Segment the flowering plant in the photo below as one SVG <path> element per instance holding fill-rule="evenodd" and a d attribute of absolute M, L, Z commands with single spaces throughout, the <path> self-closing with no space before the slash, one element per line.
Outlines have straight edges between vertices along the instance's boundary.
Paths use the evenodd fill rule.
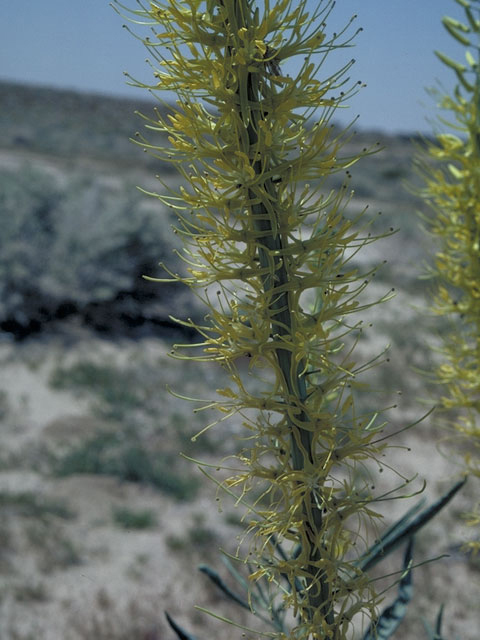
<path fill-rule="evenodd" d="M 375 152 L 376 146 L 353 156 L 343 150 L 353 134 L 352 126 L 338 132 L 331 119 L 360 86 L 348 77 L 354 60 L 320 78 L 327 55 L 352 45 L 351 23 L 340 32 L 329 36 L 326 23 L 336 3 L 325 0 L 309 15 L 306 0 L 265 0 L 260 7 L 252 0 L 158 0 L 132 11 L 136 22 L 150 25 L 153 35 L 144 39 L 152 57 L 155 79 L 152 91 L 174 90 L 178 101 L 146 122 L 149 131 L 168 135 L 168 147 L 138 136 L 141 145 L 177 168 L 186 183 L 177 190 L 167 185 L 157 197 L 177 214 L 176 232 L 184 241 L 185 274 L 168 271 L 163 281 L 179 281 L 190 287 L 209 309 L 204 322 L 177 320 L 201 335 L 200 343 L 175 346 L 173 357 L 221 363 L 230 381 L 198 409 L 215 408 L 220 416 L 204 429 L 210 429 L 237 415 L 242 421 L 241 447 L 232 464 L 220 464 L 221 480 L 202 462 L 204 472 L 244 507 L 245 534 L 234 557 L 250 566 L 248 603 L 253 608 L 255 590 L 262 582 L 268 586 L 262 598 L 275 632 L 245 631 L 260 636 L 297 639 L 347 639 L 354 618 L 365 616 L 374 621 L 364 638 L 387 638 L 397 626 L 410 596 L 411 545 L 407 553 L 397 609 L 379 618 L 376 607 L 380 599 L 366 570 L 425 523 L 445 502 L 415 517 L 416 508 L 370 547 L 367 542 L 380 515 L 373 506 L 392 497 L 392 491 L 375 494 L 371 478 L 372 467 L 382 470 L 387 440 L 377 411 L 358 413 L 354 396 L 365 387 L 360 375 L 379 360 L 376 355 L 358 364 L 353 353 L 364 328 L 358 314 L 377 303 L 361 297 L 376 269 L 365 272 L 354 262 L 358 253 L 378 238 L 371 231 L 374 218 L 365 211 L 349 217 L 349 169 L 360 157 Z M 340 172 L 345 176 L 340 190 L 327 189 L 326 178 Z M 206 572 L 226 594 L 232 595 L 214 573 Z M 171 621 L 180 638 L 191 637 Z M 278 612 L 290 610 L 291 624 Z M 381 302 L 393 295 L 387 290 Z"/>
<path fill-rule="evenodd" d="M 442 18 L 447 32 L 465 48 L 465 64 L 456 61 L 437 51 L 440 60 L 455 74 L 457 82 L 452 95 L 434 92 L 439 101 L 439 106 L 449 115 L 439 121 L 443 128 L 447 127 L 451 131 L 438 133 L 417 158 L 417 164 L 425 182 L 421 194 L 432 210 L 425 218 L 428 230 L 438 242 L 438 249 L 430 275 L 435 278 L 432 308 L 435 313 L 450 319 L 450 328 L 442 338 L 441 360 L 434 374 L 435 381 L 441 385 L 440 407 L 455 412 L 453 426 L 456 432 L 467 444 L 465 456 L 466 467 L 471 474 L 480 477 L 480 203 L 480 70 L 479 66 L 480 0 L 456 0 L 465 12 L 465 23 L 449 17 Z M 469 517 L 471 524 L 480 525 L 480 514 L 478 510 Z M 471 548 L 479 550 L 480 542 L 471 542 Z"/>

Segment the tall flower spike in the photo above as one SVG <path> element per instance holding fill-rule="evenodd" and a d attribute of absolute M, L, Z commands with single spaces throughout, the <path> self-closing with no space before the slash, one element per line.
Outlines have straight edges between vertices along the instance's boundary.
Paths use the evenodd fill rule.
<path fill-rule="evenodd" d="M 190 320 L 179 322 L 197 329 L 203 338 L 198 344 L 176 346 L 174 357 L 184 358 L 192 346 L 191 359 L 221 362 L 230 381 L 207 406 L 216 408 L 221 416 L 209 429 L 236 413 L 241 416 L 244 430 L 243 443 L 230 478 L 217 483 L 246 507 L 248 527 L 238 557 L 248 556 L 252 582 L 266 576 L 272 585 L 287 579 L 290 586 L 282 593 L 286 606 L 291 606 L 295 622 L 281 637 L 298 640 L 347 638 L 353 618 L 361 614 L 373 616 L 376 600 L 372 584 L 354 562 L 364 545 L 370 520 L 378 516 L 372 509 L 371 481 L 356 487 L 353 480 L 369 459 L 376 460 L 386 446 L 374 415 L 357 415 L 354 398 L 358 375 L 372 364 L 356 364 L 352 350 L 361 331 L 361 321 L 349 316 L 371 305 L 359 301 L 371 273 L 362 273 L 353 261 L 358 251 L 375 240 L 363 215 L 350 219 L 346 211 L 352 195 L 348 188 L 348 168 L 361 157 L 341 154 L 351 128 L 339 134 L 330 123 L 335 112 L 358 88 L 347 75 L 353 60 L 338 71 L 319 78 L 326 55 L 352 44 L 351 23 L 340 34 L 328 35 L 326 23 L 335 2 L 323 1 L 309 16 L 306 0 L 265 0 L 260 8 L 251 0 L 159 0 L 134 11 L 137 21 L 150 23 L 154 36 L 144 41 L 154 61 L 156 82 L 149 89 L 176 91 L 178 102 L 148 122 L 148 128 L 168 135 L 168 148 L 141 140 L 141 144 L 181 170 L 186 186 L 157 196 L 178 215 L 178 232 L 184 241 L 186 273 L 165 278 L 186 283 L 210 308 L 202 327 Z M 336 193 L 326 187 L 326 177 L 347 170 L 345 184 Z M 294 77 L 285 72 L 289 60 L 293 60 Z"/>
<path fill-rule="evenodd" d="M 480 177 L 480 61 L 479 56 L 480 34 L 480 0 L 455 0 L 464 8 L 465 23 L 449 17 L 443 18 L 443 23 L 449 34 L 465 47 L 465 63 L 460 63 L 438 52 L 437 56 L 456 76 L 458 83 L 451 95 L 434 94 L 439 98 L 439 106 L 450 115 L 439 122 L 457 133 L 439 133 L 416 160 L 425 183 L 421 194 L 431 207 L 431 214 L 426 216 L 428 230 L 438 242 L 438 250 L 432 270 L 435 286 L 432 308 L 435 313 L 447 317 L 450 321 L 449 330 L 444 337 L 440 350 L 442 359 L 435 373 L 435 381 L 442 385 L 440 404 L 446 410 L 455 410 L 456 416 L 453 425 L 461 439 L 467 442 L 465 460 L 468 471 L 480 478 Z M 472 514 L 471 523 L 478 525 L 480 517 L 478 504 L 476 514 Z M 471 544 L 478 550 L 480 546 L 479 542 Z"/>

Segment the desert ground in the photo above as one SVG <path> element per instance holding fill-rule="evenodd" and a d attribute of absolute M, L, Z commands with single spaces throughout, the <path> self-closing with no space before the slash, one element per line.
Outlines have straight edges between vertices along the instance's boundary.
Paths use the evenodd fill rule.
<path fill-rule="evenodd" d="M 0 94 L 0 212 L 3 227 L 0 272 L 0 640 L 175 640 L 164 614 L 165 610 L 198 639 L 241 638 L 243 633 L 198 610 L 199 606 L 260 630 L 256 618 L 230 603 L 196 567 L 206 563 L 229 581 L 221 550 L 233 553 L 242 530 L 241 511 L 180 454 L 214 463 L 234 452 L 242 426 L 236 418 L 211 430 L 196 442 L 191 440 L 209 418 L 192 412 L 192 406 L 173 393 L 210 399 L 226 375 L 218 365 L 180 361 L 168 356 L 174 343 L 191 340 L 168 317 L 202 316 L 202 310 L 187 291 L 145 282 L 141 274 L 158 274 L 158 261 L 172 255 L 171 220 L 156 201 L 135 191 L 135 185 L 154 190 L 160 164 L 127 141 L 139 125 L 132 111 L 140 106 L 114 99 L 3 84 Z M 379 233 L 392 228 L 399 231 L 369 246 L 357 261 L 366 268 L 387 260 L 367 290 L 372 300 L 396 289 L 392 300 L 364 312 L 365 335 L 356 347 L 361 360 L 385 351 L 384 362 L 367 374 L 372 391 L 359 401 L 377 407 L 397 405 L 384 415 L 391 433 L 396 432 L 379 489 L 409 479 L 410 493 L 422 495 L 387 503 L 382 526 L 387 527 L 422 497 L 431 504 L 462 476 L 462 452 L 437 411 L 407 430 L 435 406 L 437 390 L 428 380 L 444 324 L 427 312 L 430 281 L 421 279 L 434 247 L 420 227 L 421 201 L 404 186 L 415 182 L 412 139 L 360 131 L 351 148 L 379 140 L 385 150 L 352 169 L 355 193 L 351 213 L 368 205 Z M 428 639 L 425 621 L 433 626 L 441 604 L 445 604 L 443 637 L 476 640 L 479 635 L 480 562 L 462 547 L 478 533 L 465 525 L 464 514 L 473 508 L 480 487 L 472 478 L 450 504 L 416 536 L 413 598 L 405 621 L 394 637 L 400 640 Z M 398 572 L 402 549 L 381 565 L 380 574 Z M 395 587 L 385 592 L 385 604 L 395 599 Z M 174 175 L 162 175 L 164 181 L 178 180 Z"/>

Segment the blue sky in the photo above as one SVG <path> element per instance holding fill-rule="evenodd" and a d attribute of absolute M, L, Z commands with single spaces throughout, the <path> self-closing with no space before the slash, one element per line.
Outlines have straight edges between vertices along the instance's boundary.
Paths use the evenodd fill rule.
<path fill-rule="evenodd" d="M 356 40 L 356 46 L 348 51 L 348 56 L 357 60 L 351 76 L 368 84 L 351 102 L 351 108 L 340 116 L 345 122 L 360 113 L 359 127 L 406 133 L 431 130 L 427 120 L 433 103 L 424 90 L 439 80 L 448 87 L 452 86 L 452 74 L 434 57 L 433 50 L 438 49 L 463 62 L 462 46 L 456 44 L 441 25 L 441 17 L 446 14 L 462 19 L 462 10 L 454 0 L 338 0 L 332 16 L 331 29 L 336 30 L 354 14 L 358 14 L 356 24 L 364 29 Z M 127 70 L 134 76 L 148 82 L 151 76 L 142 44 L 122 28 L 123 21 L 108 4 L 108 0 L 0 0 L 0 78 L 22 82 L 145 98 L 144 91 L 126 86 L 123 71 Z M 129 6 L 135 6 L 135 0 L 123 0 Z M 337 65 L 333 55 L 330 64 Z M 319 1 L 311 0 L 312 7 Z"/>

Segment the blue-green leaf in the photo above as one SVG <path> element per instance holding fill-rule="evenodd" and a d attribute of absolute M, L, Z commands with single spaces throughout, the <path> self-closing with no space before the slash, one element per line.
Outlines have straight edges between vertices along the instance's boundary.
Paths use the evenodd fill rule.
<path fill-rule="evenodd" d="M 425 629 L 428 635 L 428 640 L 444 640 L 441 632 L 443 617 L 444 605 L 442 604 L 440 608 L 437 616 L 434 630 L 428 621 L 423 618 L 422 619 Z"/>
<path fill-rule="evenodd" d="M 465 484 L 466 478 L 455 484 L 448 492 L 430 506 L 425 509 L 416 517 L 412 520 L 413 517 L 422 505 L 422 502 L 412 508 L 398 521 L 392 525 L 374 545 L 364 553 L 357 563 L 357 565 L 362 571 L 366 571 L 375 565 L 407 539 L 411 537 L 421 528 L 426 524 L 444 507 Z"/>
<path fill-rule="evenodd" d="M 403 568 L 405 572 L 399 584 L 398 596 L 392 605 L 384 609 L 375 623 L 370 626 L 363 639 L 364 640 L 388 640 L 395 632 L 406 615 L 408 605 L 411 599 L 413 593 L 411 563 L 412 563 L 413 537 L 411 538 L 407 546 L 404 558 Z"/>
<path fill-rule="evenodd" d="M 436 634 L 434 640 L 442 640 L 441 637 L 441 630 L 443 618 L 443 614 L 444 606 L 443 603 L 440 608 L 439 612 L 437 616 L 435 632 Z"/>
<path fill-rule="evenodd" d="M 236 569 L 231 560 L 229 556 L 223 551 L 222 560 L 226 567 L 229 572 L 239 585 L 241 586 L 244 591 L 248 591 L 249 585 L 247 581 L 243 575 Z"/>
<path fill-rule="evenodd" d="M 171 617 L 166 611 L 165 615 L 170 626 L 176 634 L 179 640 L 197 640 L 196 637 L 190 634 L 181 628 Z"/>
<path fill-rule="evenodd" d="M 218 573 L 206 565 L 201 565 L 197 568 L 203 573 L 228 597 L 235 602 L 244 608 L 250 611 L 251 609 L 247 601 L 242 598 L 232 591 L 221 578 Z"/>

